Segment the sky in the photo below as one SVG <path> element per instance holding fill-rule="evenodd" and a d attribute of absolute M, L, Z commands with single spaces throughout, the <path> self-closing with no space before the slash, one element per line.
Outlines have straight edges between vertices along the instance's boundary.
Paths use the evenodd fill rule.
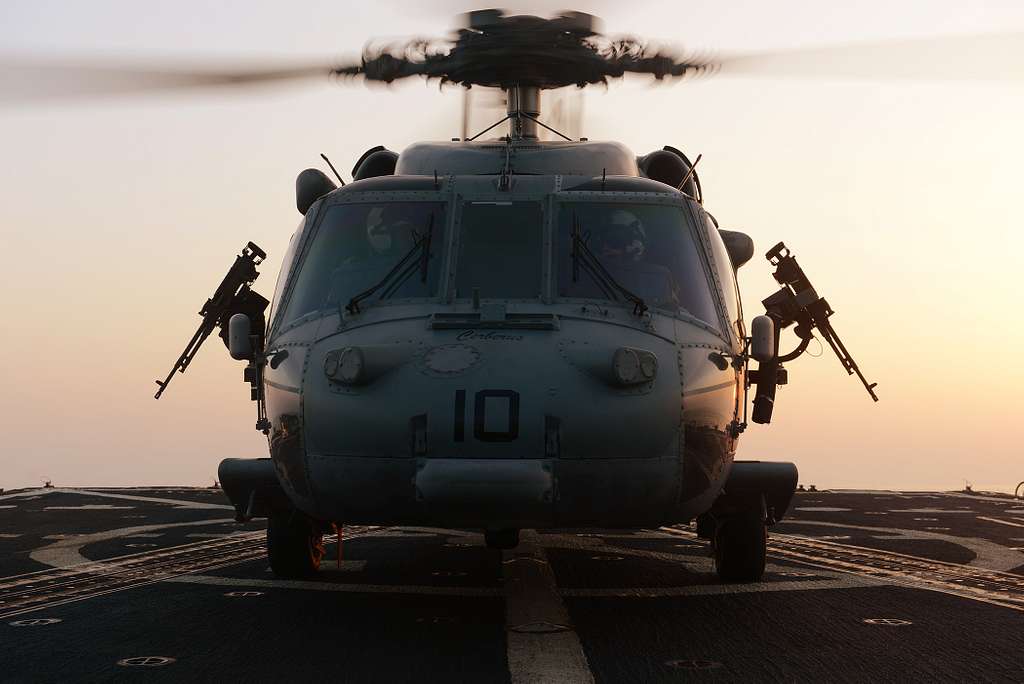
<path fill-rule="evenodd" d="M 617 139 L 642 154 L 669 144 L 704 158 L 699 166 L 707 207 L 724 227 L 749 232 L 759 251 L 740 277 L 748 321 L 775 287 L 762 253 L 783 239 L 836 312 L 833 325 L 882 397 L 875 405 L 828 351 L 789 363 L 791 385 L 779 389 L 773 424 L 750 427 L 740 441 L 739 458 L 795 461 L 804 483 L 825 487 L 912 489 L 1011 488 L 1024 477 L 1024 452 L 1014 429 L 1024 410 L 1019 391 L 1024 375 L 1019 275 L 1024 270 L 1020 160 L 1024 155 L 1024 80 L 979 66 L 986 79 L 911 78 L 874 52 L 872 62 L 827 61 L 817 74 L 785 69 L 785 59 L 758 75 L 723 75 L 655 88 L 643 79 L 585 93 L 583 131 L 590 139 Z M 256 287 L 269 295 L 287 242 L 299 219 L 294 204 L 294 176 L 327 153 L 345 175 L 362 151 L 378 143 L 398 151 L 415 141 L 459 135 L 459 91 L 411 81 L 388 89 L 315 82 L 275 89 L 227 93 L 187 92 L 29 103 L 0 100 L 0 247 L 3 253 L 0 373 L 0 487 L 34 486 L 49 478 L 57 485 L 210 484 L 221 458 L 266 456 L 241 369 L 214 339 L 157 403 L 151 396 L 200 321 L 196 313 L 244 243 L 252 239 L 270 254 Z M 95 0 L 89 3 L 6 0 L 0 10 L 0 61 L 18 56 L 119 58 L 169 62 L 301 60 L 355 56 L 369 37 L 444 36 L 467 3 L 227 2 Z M 696 50 L 744 53 L 948 36 L 1024 32 L 1024 5 L 1016 1 L 717 2 L 577 3 L 574 8 L 600 15 L 609 33 L 629 33 Z M 974 57 L 992 58 L 977 40 L 919 60 L 922 69 L 946 76 Z M 548 14 L 559 5 L 510 2 L 511 9 Z M 1007 47 L 1005 57 L 1020 65 L 1024 48 Z M 916 59 L 907 47 L 898 59 Z"/>

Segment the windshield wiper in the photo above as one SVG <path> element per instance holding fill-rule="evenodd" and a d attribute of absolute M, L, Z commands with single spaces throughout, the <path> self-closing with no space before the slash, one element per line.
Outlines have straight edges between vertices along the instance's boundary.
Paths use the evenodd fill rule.
<path fill-rule="evenodd" d="M 432 256 L 430 252 L 435 214 L 431 212 L 425 234 L 420 236 L 413 232 L 414 245 L 389 272 L 374 285 L 351 298 L 345 308 L 352 315 L 360 312 L 359 303 L 381 289 L 385 288 L 381 295 L 381 299 L 390 297 L 394 292 L 406 282 L 412 273 L 419 269 L 421 282 L 425 283 L 427 279 L 429 261 Z M 419 260 L 414 258 L 419 252 Z"/>
<path fill-rule="evenodd" d="M 572 238 L 573 282 L 578 282 L 581 267 L 594 281 L 609 298 L 617 300 L 616 290 L 626 299 L 634 304 L 633 314 L 641 316 L 649 309 L 643 298 L 624 287 L 606 269 L 585 243 L 578 218 L 574 213 L 571 234 Z"/>

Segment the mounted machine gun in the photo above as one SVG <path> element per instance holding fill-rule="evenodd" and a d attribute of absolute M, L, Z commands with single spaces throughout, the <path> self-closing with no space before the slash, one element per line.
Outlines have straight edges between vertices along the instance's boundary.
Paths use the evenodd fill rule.
<path fill-rule="evenodd" d="M 248 337 L 257 339 L 250 347 L 254 350 L 261 349 L 266 326 L 264 312 L 269 304 L 268 300 L 249 288 L 259 275 L 256 267 L 266 258 L 266 253 L 252 242 L 248 242 L 236 259 L 211 298 L 206 301 L 198 313 L 203 320 L 168 374 L 164 381 L 155 381 L 159 388 L 154 396 L 158 400 L 177 372 L 184 373 L 201 346 L 215 328 L 221 327 L 220 336 L 227 346 L 232 347 L 228 343 L 229 320 L 236 314 L 245 314 L 251 322 Z M 252 386 L 252 397 L 254 401 L 259 399 L 259 383 L 256 374 L 249 373 L 247 368 L 246 378 Z"/>
<path fill-rule="evenodd" d="M 771 422 L 776 388 L 787 383 L 788 375 L 782 364 L 798 357 L 805 352 L 816 331 L 826 341 L 850 375 L 856 374 L 873 400 L 879 401 L 873 389 L 878 384 L 868 382 L 831 325 L 829 318 L 834 312 L 826 300 L 818 295 L 805 273 L 784 243 L 780 242 L 766 253 L 766 258 L 776 269 L 772 276 L 783 287 L 762 302 L 766 309 L 766 316 L 773 324 L 774 344 L 769 346 L 777 352 L 781 330 L 795 323 L 794 331 L 800 339 L 798 346 L 786 355 L 772 354 L 770 359 L 760 360 L 757 370 L 748 373 L 747 383 L 757 385 L 753 406 L 752 420 L 756 423 L 765 424 Z M 754 338 L 758 337 L 757 323 L 755 322 Z"/>

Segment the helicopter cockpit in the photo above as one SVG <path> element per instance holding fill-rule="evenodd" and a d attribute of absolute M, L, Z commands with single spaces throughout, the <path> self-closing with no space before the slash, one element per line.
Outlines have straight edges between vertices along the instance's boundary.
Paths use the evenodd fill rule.
<path fill-rule="evenodd" d="M 285 316 L 288 321 L 295 321 L 343 305 L 381 280 L 431 232 L 443 230 L 445 205 L 437 202 L 375 202 L 371 201 L 339 204 L 329 207 L 319 221 L 315 238 L 298 273 Z M 437 294 L 439 270 L 428 255 L 418 269 L 421 277 L 413 277 L 414 271 L 410 268 L 397 275 L 380 294 L 380 299 L 399 298 L 430 298 Z"/>
<path fill-rule="evenodd" d="M 697 321 L 727 336 L 738 318 L 733 268 L 717 230 L 697 203 L 651 181 L 647 192 L 616 193 L 554 188 L 552 177 L 521 178 L 513 199 L 494 195 L 492 178 L 448 177 L 427 191 L 381 191 L 381 179 L 354 183 L 330 195 L 309 210 L 305 226 L 296 237 L 298 256 L 294 280 L 287 290 L 279 284 L 274 303 L 277 332 L 329 314 L 348 319 L 370 306 L 431 303 L 446 304 L 500 300 L 513 305 L 567 301 L 619 304 Z M 364 183 L 372 189 L 359 192 Z"/>

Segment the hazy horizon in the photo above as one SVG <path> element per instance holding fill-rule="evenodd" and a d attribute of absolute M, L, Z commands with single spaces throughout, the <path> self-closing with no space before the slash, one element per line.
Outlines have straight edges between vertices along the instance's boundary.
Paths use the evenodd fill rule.
<path fill-rule="evenodd" d="M 1024 152 L 1024 91 L 1017 80 L 892 79 L 876 78 L 718 76 L 653 89 L 642 79 L 586 92 L 584 136 L 622 141 L 639 154 L 670 145 L 704 157 L 699 168 L 708 207 L 724 228 L 744 230 L 755 239 L 756 257 L 740 271 L 747 320 L 761 312 L 759 301 L 776 289 L 762 253 L 783 239 L 837 313 L 831 321 L 882 399 L 875 405 L 828 351 L 787 364 L 791 385 L 780 388 L 772 426 L 751 426 L 740 440 L 738 458 L 795 461 L 803 483 L 825 488 L 932 490 L 1012 488 L 1024 478 L 1024 455 L 1012 430 L 1024 404 L 1016 392 L 1024 376 L 1024 333 L 1015 278 L 1024 268 L 1019 164 Z M 199 323 L 196 313 L 246 240 L 269 252 L 255 288 L 269 297 L 285 247 L 299 217 L 294 205 L 294 178 L 326 152 L 345 175 L 361 152 L 379 143 L 397 151 L 417 140 L 458 136 L 460 91 L 411 81 L 389 89 L 325 83 L 223 94 L 192 92 L 27 104 L 0 102 L 5 158 L 0 178 L 6 200 L 0 208 L 6 263 L 0 274 L 4 294 L 1 413 L 7 438 L 0 456 L 0 488 L 13 489 L 52 480 L 56 486 L 209 485 L 222 458 L 267 456 L 240 365 L 212 338 L 158 403 L 151 396 Z M 352 56 L 373 36 L 446 35 L 467 3 L 445 2 L 439 6 L 225 3 L 212 8 L 197 2 L 138 4 L 111 0 L 96 3 L 8 2 L 2 12 L 1 55 L 247 59 Z M 743 52 L 909 38 L 1024 32 L 1024 5 L 1012 2 L 956 3 L 949 1 L 826 6 L 807 2 L 653 3 L 630 6 L 577 2 L 573 8 L 602 16 L 608 33 L 631 33 L 690 48 Z M 533 2 L 507 6 L 546 15 L 561 7 Z"/>

